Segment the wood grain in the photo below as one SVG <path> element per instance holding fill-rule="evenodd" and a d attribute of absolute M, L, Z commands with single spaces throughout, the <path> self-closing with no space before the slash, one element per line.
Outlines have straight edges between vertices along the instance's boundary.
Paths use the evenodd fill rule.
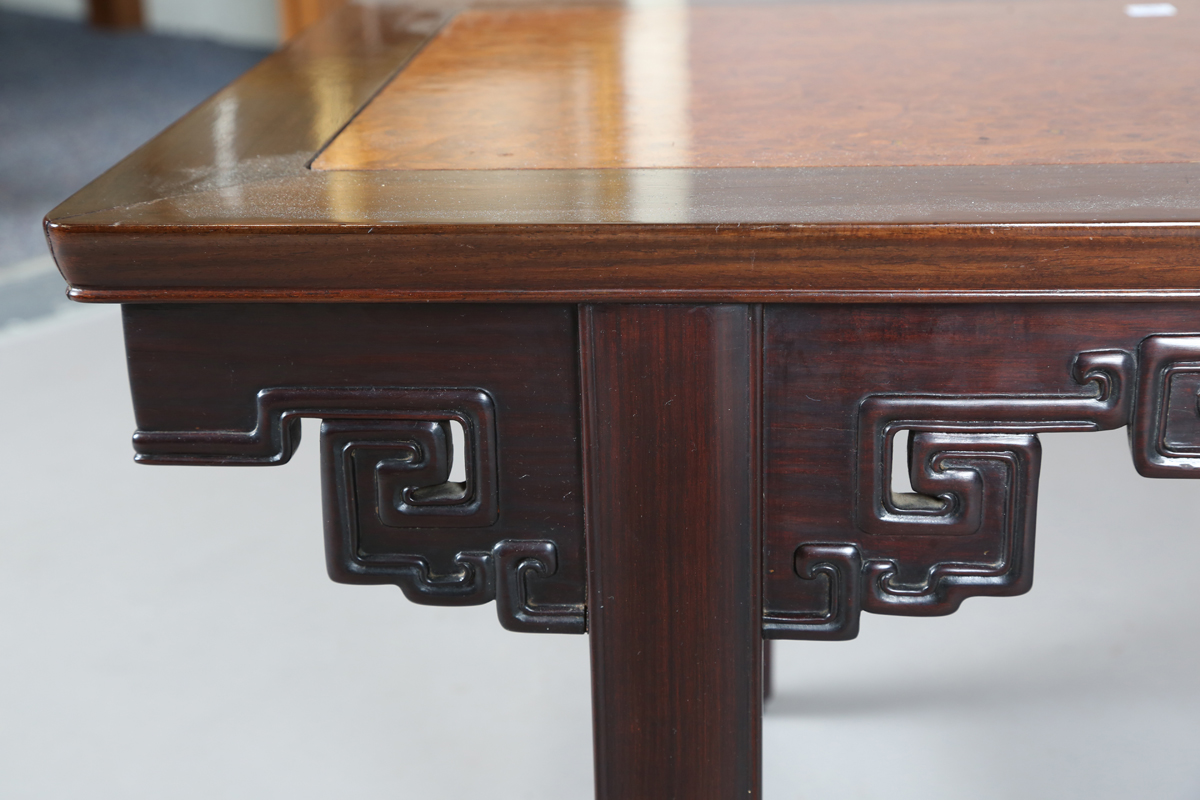
<path fill-rule="evenodd" d="M 632 306 L 584 307 L 581 318 L 588 526 L 589 609 L 598 800 L 649 798 L 717 800 L 760 797 L 762 665 L 758 507 L 758 308 L 742 306 Z"/>
<path fill-rule="evenodd" d="M 427 602 L 499 601 L 501 621 L 513 629 L 583 631 L 585 595 L 591 624 L 598 795 L 602 800 L 757 797 L 760 787 L 763 613 L 817 617 L 823 638 L 845 633 L 860 609 L 896 613 L 901 603 L 864 592 L 897 574 L 896 596 L 931 574 L 1007 559 L 996 592 L 1027 588 L 1038 453 L 1033 432 L 931 429 L 913 439 L 927 469 L 911 473 L 917 491 L 945 487 L 938 454 L 987 468 L 984 484 L 1009 489 L 1007 506 L 963 483 L 950 488 L 994 524 L 973 533 L 948 516 L 938 536 L 863 517 L 883 504 L 877 440 L 863 447 L 864 413 L 895 394 L 904 414 L 1000 394 L 1009 404 L 1104 405 L 1083 421 L 1113 427 L 1107 395 L 1072 371 L 1083 351 L 1141 353 L 1136 423 L 1139 468 L 1151 474 L 1194 474 L 1200 459 L 1196 336 L 1152 336 L 1200 331 L 1200 301 L 1200 166 L 1195 159 L 1195 0 L 1181 0 L 1177 19 L 1129 20 L 1114 6 L 1062 0 L 992 4 L 895 2 L 656 11 L 508 11 L 466 16 L 440 40 L 443 11 L 347 5 L 49 214 L 47 234 L 76 299 L 125 302 L 126 342 L 142 460 L 276 463 L 290 453 L 288 414 L 326 416 L 329 452 L 361 432 L 363 413 L 442 424 L 445 398 L 478 393 L 494 400 L 496 453 L 494 525 L 352 529 L 333 519 L 335 577 L 400 583 Z M 423 46 L 385 94 L 403 90 L 414 154 L 401 169 L 309 170 L 308 163 Z M 322 156 L 330 164 L 343 146 L 374 147 L 364 133 L 380 98 Z M 842 609 L 828 607 L 834 573 L 857 580 Z M 917 611 L 939 613 L 974 591 L 936 594 Z M 369 433 L 390 447 L 415 439 L 372 423 Z M 334 470 L 325 493 L 349 497 L 350 479 Z M 664 74 L 638 73 L 654 53 L 670 55 Z M 455 69 L 470 85 L 425 91 Z M 438 129 L 457 114 L 466 123 L 443 142 Z M 513 73 L 478 68 L 487 59 L 507 60 Z M 604 169 L 543 169 L 551 161 Z"/>
<path fill-rule="evenodd" d="M 742 301 L 848 301 L 925 302 L 949 298 L 966 300 L 1200 297 L 1200 261 L 1197 257 L 1197 228 L 1190 225 L 930 225 L 896 226 L 704 225 L 644 226 L 458 226 L 451 235 L 439 227 L 321 229 L 297 226 L 267 233 L 251 227 L 231 232 L 160 229 L 152 236 L 133 236 L 120 228 L 67 236 L 55 247 L 60 260 L 83 266 L 98 279 L 120 272 L 122 288 L 109 291 L 77 290 L 76 298 L 97 300 L 270 299 L 381 301 L 405 299 L 562 302 L 662 300 L 701 302 Z"/>
<path fill-rule="evenodd" d="M 1177 392 L 1152 391 L 1164 366 L 1181 360 L 1192 370 L 1200 343 L 1187 336 L 1172 351 L 1156 333 L 1200 331 L 1200 303 L 1034 305 L 1013 303 L 984 305 L 859 306 L 770 306 L 764 311 L 765 547 L 765 610 L 771 635 L 811 637 L 790 625 L 803 615 L 809 624 L 828 612 L 829 576 L 798 577 L 797 571 L 821 560 L 798 558 L 798 547 L 850 545 L 858 553 L 863 609 L 882 614 L 949 614 L 966 595 L 1019 593 L 1031 583 L 1037 479 L 1037 430 L 1099 430 L 1132 425 L 1136 465 L 1145 474 L 1167 477 L 1199 476 L 1194 450 L 1173 462 L 1156 452 L 1155 424 L 1190 445 L 1199 429 L 1194 374 Z M 883 456 L 864 434 L 880 416 L 882 403 L 895 407 L 886 413 L 914 431 L 911 485 L 936 505 L 936 495 L 954 499 L 946 511 L 980 510 L 979 524 L 954 526 L 953 513 L 914 513 L 897 507 L 882 516 L 872 509 L 881 484 L 890 488 L 890 452 Z M 982 494 L 973 502 L 960 481 L 969 474 L 953 468 L 975 470 Z M 946 468 L 934 455 L 957 450 Z M 1135 375 L 1140 375 L 1141 397 L 1134 403 Z"/>
<path fill-rule="evenodd" d="M 60 219 L 103 209 L 127 208 L 199 192 L 218 191 L 236 204 L 239 185 L 307 173 L 307 162 L 448 18 L 447 12 L 429 8 L 370 6 L 352 4 L 331 14 L 203 103 L 49 213 L 48 218 Z"/>
<path fill-rule="evenodd" d="M 1180 0 L 1175 18 L 1134 19 L 1120 5 L 1082 0 L 1016 0 L 1008 2 L 809 3 L 710 7 L 481 9 L 462 12 L 374 99 L 316 160 L 314 168 L 351 170 L 988 165 L 1186 162 L 1200 158 L 1200 88 L 1192 77 L 1200 70 L 1200 2 Z"/>
<path fill-rule="evenodd" d="M 208 300 L 569 302 L 658 300 L 702 302 L 816 301 L 1199 297 L 1200 163 L 859 167 L 319 171 L 305 165 L 437 31 L 447 17 L 443 11 L 350 4 L 310 30 L 48 214 L 46 235 L 75 299 L 99 302 L 158 302 Z M 1122 21 L 1132 25 L 1189 24 L 1192 5 L 1183 3 L 1178 18 Z M 887 13 L 898 14 L 911 3 L 897 0 Z M 833 13 L 819 2 L 803 13 Z M 951 0 L 945 8 L 978 5 Z"/>
<path fill-rule="evenodd" d="M 290 456 L 279 413 L 263 416 L 264 390 L 283 390 L 294 398 L 276 409 L 336 419 L 355 409 L 347 397 L 357 395 L 357 416 L 403 417 L 411 400 L 389 400 L 388 388 L 485 391 L 494 400 L 498 512 L 495 524 L 457 529 L 373 527 L 358 542 L 355 555 L 372 562 L 374 568 L 353 576 L 331 567 L 341 580 L 390 583 L 389 559 L 414 553 L 422 556 L 440 573 L 453 572 L 459 551 L 491 551 L 504 539 L 552 541 L 557 547 L 557 567 L 552 576 L 538 580 L 535 599 L 541 604 L 582 604 L 585 583 L 575 308 L 568 306 L 465 306 L 313 304 L 127 305 L 124 315 L 129 374 L 138 432 L 133 443 L 142 460 L 163 463 L 282 463 Z M 323 397 L 322 405 L 311 406 L 313 396 Z M 275 440 L 286 444 L 265 451 Z"/>

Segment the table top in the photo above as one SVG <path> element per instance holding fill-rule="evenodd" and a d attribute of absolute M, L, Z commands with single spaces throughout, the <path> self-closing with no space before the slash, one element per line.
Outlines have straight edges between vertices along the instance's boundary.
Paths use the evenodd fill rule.
<path fill-rule="evenodd" d="M 47 236 L 76 299 L 96 301 L 276 300 L 787 301 L 1062 299 L 1200 297 L 1200 163 L 1200 0 L 1131 6 L 1097 0 L 904 0 L 810 1 L 752 5 L 573 5 L 456 9 L 352 4 L 253 70 L 47 215 Z"/>
<path fill-rule="evenodd" d="M 325 148 L 312 167 L 324 170 L 424 170 L 868 167 L 891 166 L 1184 163 L 1200 160 L 1200 116 L 1195 77 L 1200 74 L 1200 5 L 1182 17 L 1130 18 L 1118 2 L 934 2 L 623 8 L 470 9 L 454 17 Z"/>

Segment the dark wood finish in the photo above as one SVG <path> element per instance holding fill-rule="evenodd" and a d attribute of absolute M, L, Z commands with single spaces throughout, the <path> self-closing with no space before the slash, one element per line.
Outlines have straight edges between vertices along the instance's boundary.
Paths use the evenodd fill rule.
<path fill-rule="evenodd" d="M 299 417 L 324 418 L 327 551 L 331 577 L 346 583 L 395 583 L 417 602 L 458 605 L 513 598 L 498 609 L 511 628 L 582 631 L 585 586 L 575 308 L 559 306 L 399 306 L 210 304 L 181 306 L 139 305 L 125 307 L 125 328 L 131 386 L 138 429 L 133 441 L 139 462 L 177 464 L 282 464 L 299 441 Z M 467 438 L 468 488 L 457 505 L 427 505 L 419 514 L 357 514 L 358 504 L 374 509 L 391 498 L 345 472 L 344 457 L 354 458 L 356 445 L 369 475 L 381 462 L 435 446 L 436 434 L 420 424 L 454 420 L 463 423 Z M 505 583 L 504 575 L 518 572 L 522 586 Z M 516 596 L 528 577 L 532 594 Z M 524 614 L 524 624 L 505 609 Z M 548 620 L 534 620 L 538 608 Z"/>
<path fill-rule="evenodd" d="M 771 639 L 764 639 L 763 644 L 763 676 L 762 681 L 764 702 L 770 698 L 773 690 L 772 673 L 773 647 Z"/>
<path fill-rule="evenodd" d="M 140 462 L 279 465 L 292 454 L 302 416 L 321 417 L 327 557 L 335 581 L 398 584 L 414 601 L 455 605 L 494 601 L 506 628 L 592 634 L 598 796 L 604 800 L 757 797 L 762 698 L 769 684 L 763 636 L 848 639 L 862 613 L 947 614 L 971 594 L 1017 594 L 1031 583 L 1040 431 L 1130 427 L 1136 467 L 1148 476 L 1200 476 L 1200 180 L 1192 83 L 1200 0 L 1186 0 L 1178 20 L 1130 20 L 1088 3 L 897 2 L 658 11 L 499 12 L 465 17 L 437 40 L 452 11 L 347 4 L 50 213 L 47 237 L 76 300 L 123 302 Z M 614 63 L 645 44 L 678 47 L 683 17 L 704 54 L 661 85 L 690 86 L 645 114 L 614 85 Z M 570 76 L 537 74 L 493 98 L 479 62 L 551 57 Z M 687 160 L 660 146 L 638 151 L 641 120 L 687 124 Z M 421 110 L 415 157 L 386 143 L 399 101 Z M 466 430 L 466 481 L 450 481 L 446 429 L 455 420 Z M 892 494 L 891 451 L 911 431 L 910 493 Z M 823 126 L 913 137 L 843 147 L 826 142 Z M 605 166 L 600 169 L 429 169 L 435 166 L 491 166 L 518 139 L 524 166 Z M 448 73 L 498 117 L 427 90 Z M 457 144 L 503 144 L 501 155 L 443 148 L 436 134 L 464 126 Z M 529 110 L 565 108 L 589 84 L 578 120 Z M 582 129 L 596 139 L 587 149 L 567 146 Z M 1021 34 L 1032 18 L 1063 23 Z M 505 39 L 533 19 L 534 37 Z M 909 97 L 908 112 L 877 104 Z M 1041 119 L 1052 105 L 1068 122 Z M 777 117 L 746 119 L 769 105 Z"/>
<path fill-rule="evenodd" d="M 814 3 L 733 6 L 471 10 L 461 14 L 340 134 L 314 163 L 314 168 L 352 170 L 721 167 L 904 166 L 1190 162 L 1200 157 L 1200 115 L 1193 75 L 1200 70 L 1200 2 L 1181 0 L 1176 18 L 1129 18 L 1119 3 L 1100 5 L 1079 0 L 1019 0 L 1007 2 Z"/>
<path fill-rule="evenodd" d="M 584 382 L 588 504 L 589 621 L 592 653 L 597 797 L 606 800 L 622 798 L 724 799 L 760 796 L 762 666 L 758 510 L 758 308 L 742 306 L 629 306 L 584 307 L 580 323 Z"/>
<path fill-rule="evenodd" d="M 1200 478 L 1200 417 L 1197 410 L 1200 368 L 1200 336 L 1158 336 L 1160 331 L 1200 331 L 1200 306 L 1162 303 L 1153 305 L 771 306 L 765 312 L 766 540 L 766 634 L 783 638 L 850 638 L 856 634 L 858 612 L 929 615 L 952 613 L 967 596 L 1021 594 L 1031 587 L 1039 453 L 1037 432 L 1102 430 L 1130 425 L 1135 462 L 1144 475 Z M 910 492 L 893 493 L 892 450 L 905 432 L 909 433 Z"/>
<path fill-rule="evenodd" d="M 89 22 L 94 26 L 107 28 L 132 29 L 141 28 L 144 22 L 141 0 L 89 0 Z"/>
<path fill-rule="evenodd" d="M 1200 220 L 1200 164 L 1079 163 L 1020 166 L 959 166 L 513 170 L 313 171 L 305 166 L 451 16 L 444 11 L 348 5 L 311 29 L 49 214 L 46 233 L 75 299 L 124 302 L 217 300 L 571 302 L 614 301 L 912 301 L 1010 299 L 1200 297 L 1196 223 Z M 1184 18 L 1125 21 L 1159 31 Z M 840 4 L 821 7 L 823 15 L 859 14 Z M 1084 15 L 1079 30 L 1099 23 Z"/>
<path fill-rule="evenodd" d="M 1131 423 L 1130 441 L 1135 467 L 1143 476 L 1161 478 L 1200 478 L 1200 387 L 1200 335 L 1154 335 L 1142 341 L 1139 350 L 1139 380 L 1134 417 Z M 1199 323 L 1188 329 L 1200 330 Z"/>
<path fill-rule="evenodd" d="M 214 229 L 209 236 L 177 229 L 130 239 L 113 227 L 90 237 L 68 238 L 55 246 L 60 263 L 86 263 L 99 274 L 120 268 L 126 281 L 141 288 L 75 291 L 78 300 L 345 300 L 361 302 L 412 299 L 451 301 L 638 301 L 904 302 L 1074 299 L 1200 297 L 1196 228 L 1186 225 L 1053 226 L 946 225 L 942 226 L 837 226 L 836 230 L 791 226 L 530 226 L 521 231 L 461 226 L 450 236 L 435 227 L 414 226 L 402 231 L 359 226 L 334 231 L 294 226 L 274 234 L 246 228 L 235 243 Z M 310 256 L 326 248 L 334 255 L 317 263 Z"/>

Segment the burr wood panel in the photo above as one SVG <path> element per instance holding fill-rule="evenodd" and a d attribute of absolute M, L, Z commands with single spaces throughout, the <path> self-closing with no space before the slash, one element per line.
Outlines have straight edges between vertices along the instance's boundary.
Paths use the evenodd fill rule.
<path fill-rule="evenodd" d="M 1200 3 L 1176 0 L 1181 13 L 1171 18 L 1130 18 L 1119 3 L 1098 4 L 1084 0 L 1019 0 L 1006 2 L 862 2 L 596 8 L 474 9 L 459 14 L 338 136 L 313 167 L 348 170 L 673 168 L 1043 164 L 1194 161 L 1200 154 L 1200 115 L 1193 75 L 1200 67 L 1195 40 L 1200 30 Z"/>

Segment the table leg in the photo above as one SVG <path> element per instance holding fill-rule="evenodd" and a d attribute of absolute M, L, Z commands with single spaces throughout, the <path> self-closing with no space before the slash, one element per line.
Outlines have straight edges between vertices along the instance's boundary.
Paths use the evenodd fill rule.
<path fill-rule="evenodd" d="M 773 641 L 768 639 L 763 639 L 763 666 L 762 671 L 763 679 L 763 697 L 765 701 L 770 699 L 772 692 L 772 672 L 773 650 Z"/>
<path fill-rule="evenodd" d="M 760 310 L 754 306 L 611 305 L 580 308 L 588 499 L 589 627 L 591 638 L 597 797 L 601 800 L 722 800 L 760 797 L 762 681 L 759 494 L 759 368 Z"/>

